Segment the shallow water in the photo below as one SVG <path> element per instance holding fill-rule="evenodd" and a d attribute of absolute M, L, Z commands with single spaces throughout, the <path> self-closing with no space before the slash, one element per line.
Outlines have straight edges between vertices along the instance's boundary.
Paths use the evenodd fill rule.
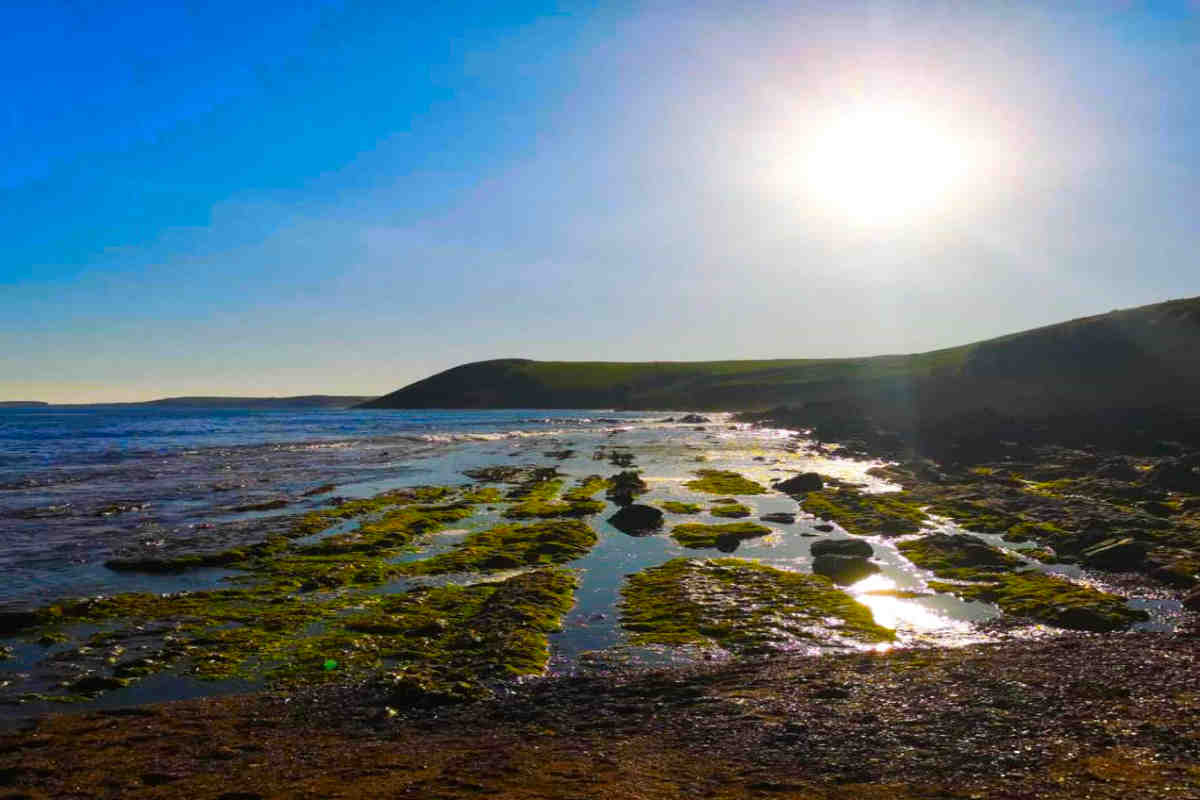
<path fill-rule="evenodd" d="M 848 460 L 814 448 L 793 431 L 753 429 L 715 413 L 704 426 L 661 421 L 672 413 L 482 411 L 478 412 L 330 411 L 315 412 L 110 410 L 80 411 L 0 411 L 0 567 L 6 579 L 0 587 L 0 609 L 34 607 L 52 598 L 132 591 L 169 592 L 223 586 L 234 572 L 207 569 L 176 575 L 116 574 L 102 562 L 129 547 L 167 549 L 204 539 L 212 523 L 254 520 L 322 506 L 331 495 L 302 498 L 302 493 L 322 484 L 336 483 L 335 495 L 358 498 L 405 486 L 467 484 L 464 469 L 495 464 L 552 464 L 572 480 L 591 474 L 610 475 L 622 469 L 595 455 L 617 449 L 630 452 L 650 489 L 638 502 L 689 501 L 710 508 L 712 499 L 682 486 L 697 468 L 735 470 L 764 485 L 806 470 L 860 484 L 865 492 L 897 489 L 866 473 L 876 463 Z M 632 538 L 606 523 L 615 505 L 588 519 L 600 539 L 592 551 L 567 565 L 579 572 L 577 603 L 552 641 L 552 671 L 602 670 L 629 663 L 663 663 L 697 657 L 693 650 L 630 647 L 619 623 L 619 590 L 626 575 L 680 556 L 703 558 L 734 555 L 789 570 L 811 572 L 811 543 L 821 537 L 846 538 L 840 527 L 822 534 L 792 498 L 776 493 L 738 498 L 752 509 L 751 521 L 770 511 L 797 513 L 795 524 L 765 523 L 773 534 L 742 543 L 735 553 L 685 549 L 668 536 L 673 523 L 730 521 L 708 514 L 668 516 L 661 534 Z M 881 572 L 847 589 L 885 626 L 897 630 L 897 646 L 917 644 L 961 645 L 990 637 L 974 625 L 1000 616 L 995 606 L 928 591 L 929 574 L 901 556 L 893 541 L 874 536 L 870 541 Z M 231 690 L 245 684 L 210 684 L 161 676 L 106 695 L 104 702 L 139 702 Z M 48 653 L 42 646 L 12 641 L 14 658 L 0 662 L 0 680 L 16 683 Z M 446 550 L 466 533 L 498 522 L 498 510 L 466 520 L 429 539 L 419 557 Z M 1171 629 L 1178 604 L 1170 598 L 1145 596 L 1130 600 L 1154 615 L 1144 628 Z M 479 581 L 477 574 L 398 581 L 380 591 L 402 591 L 415 582 Z M 268 512 L 234 512 L 236 506 L 278 498 L 290 501 L 284 509 Z M 1077 569 L 1034 565 L 1088 581 Z M 997 536 L 984 536 L 990 543 L 1014 549 Z M 950 522 L 938 522 L 938 528 L 960 530 Z"/>

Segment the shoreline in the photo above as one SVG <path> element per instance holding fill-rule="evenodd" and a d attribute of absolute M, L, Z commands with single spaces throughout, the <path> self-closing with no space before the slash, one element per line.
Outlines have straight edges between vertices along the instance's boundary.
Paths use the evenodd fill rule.
<path fill-rule="evenodd" d="M 1055 639 L 851 655 L 793 656 L 593 678 L 551 678 L 515 688 L 507 697 L 464 706 L 395 712 L 360 686 L 328 687 L 287 694 L 267 693 L 44 718 L 22 732 L 0 733 L 0 784 L 15 797 L 295 798 L 310 797 L 633 797 L 956 798 L 1005 797 L 1176 798 L 1200 790 L 1200 639 L 1195 631 L 1179 634 L 1064 635 Z"/>
<path fill-rule="evenodd" d="M 0 734 L 0 785 L 14 797 L 373 797 L 377 796 L 626 797 L 968 798 L 977 797 L 1179 797 L 1200 789 L 1200 626 L 1196 612 L 1180 610 L 1177 631 L 1029 634 L 1029 618 L 1049 624 L 1129 624 L 1106 617 L 1063 616 L 1053 603 L 1111 604 L 1112 595 L 1075 589 L 970 628 L 992 642 L 765 656 L 760 644 L 780 641 L 779 624 L 741 610 L 783 603 L 784 586 L 769 568 L 745 573 L 748 561 L 719 557 L 730 518 L 802 515 L 770 535 L 808 555 L 810 541 L 868 544 L 875 566 L 906 556 L 940 598 L 981 587 L 1022 585 L 1046 572 L 1012 554 L 1038 551 L 1038 561 L 1088 569 L 1126 592 L 1186 592 L 1195 536 L 1193 495 L 1157 488 L 1157 475 L 1182 481 L 1174 456 L 1128 456 L 1123 466 L 1103 451 L 1030 448 L 1002 465 L 895 463 L 865 471 L 871 442 L 847 443 L 858 473 L 902 488 L 884 496 L 828 475 L 792 496 L 764 484 L 824 450 L 816 440 L 731 429 L 721 424 L 680 427 L 669 458 L 663 432 L 648 425 L 545 453 L 546 443 L 512 443 L 519 460 L 466 470 L 474 484 L 388 491 L 286 518 L 292 541 L 205 555 L 260 577 L 259 594 L 220 595 L 211 607 L 186 597 L 182 610 L 218 625 L 189 634 L 203 647 L 219 640 L 224 619 L 252 627 L 255 601 L 304 623 L 327 589 L 348 593 L 313 620 L 347 619 L 349 636 L 329 639 L 369 670 L 324 673 L 253 693 L 14 718 Z M 607 538 L 618 550 L 650 548 L 634 568 L 663 582 L 641 598 L 624 594 L 619 623 L 647 644 L 725 647 L 730 659 L 662 668 L 615 661 L 601 671 L 535 677 L 546 664 L 545 636 L 556 624 L 596 616 L 579 591 L 574 611 L 563 605 L 572 564 L 596 569 Z M 360 579 L 325 568 L 346 557 L 393 575 L 500 569 L 491 583 L 427 591 L 450 621 L 416 613 L 406 593 L 361 608 Z M 1160 520 L 1146 535 L 1171 544 L 1168 563 L 1151 547 L 1126 572 L 1096 572 L 1088 563 L 1099 519 L 1111 527 Z M 405 638 L 410 627 L 424 637 L 429 670 L 371 678 L 371 658 L 391 652 L 360 649 L 363 632 Z M 597 513 L 625 507 L 666 509 L 671 522 L 654 533 L 609 531 Z M 735 586 L 697 601 L 694 588 L 710 584 L 689 565 L 754 575 L 755 595 Z M 470 592 L 540 608 L 541 619 L 480 615 Z M 822 609 L 834 585 L 797 569 L 805 602 Z M 745 522 L 747 556 L 778 560 L 792 551 L 762 548 L 761 526 Z M 948 540 L 986 550 L 983 562 L 955 562 L 963 553 L 936 550 Z M 443 638 L 459 626 L 494 636 L 479 647 Z M 169 560 L 117 564 L 135 570 L 174 568 Z M 460 671 L 452 684 L 433 680 L 450 662 Z M 421 537 L 460 523 L 443 544 Z M 497 659 L 491 642 L 523 644 Z M 658 625 L 659 602 L 670 603 L 669 627 Z M 640 485 L 636 470 L 652 463 L 650 486 Z M 1139 491 L 1136 508 L 1109 495 Z M 706 443 L 708 457 L 693 463 L 691 446 Z M 289 654 L 287 635 L 263 640 Z M 80 619 L 92 619 L 102 605 L 83 604 Z M 514 665 L 528 677 L 496 679 Z M 713 459 L 721 435 L 734 445 Z M 460 521 L 487 508 L 477 525 Z M 181 569 L 199 564 L 181 552 Z"/>

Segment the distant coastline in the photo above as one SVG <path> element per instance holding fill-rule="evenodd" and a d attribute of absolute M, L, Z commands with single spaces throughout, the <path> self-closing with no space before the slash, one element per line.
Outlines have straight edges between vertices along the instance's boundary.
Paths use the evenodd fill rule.
<path fill-rule="evenodd" d="M 163 398 L 149 401 L 104 403 L 50 403 L 39 401 L 0 401 L 0 408 L 74 408 L 94 406 L 112 407 L 148 407 L 259 409 L 337 409 L 350 408 L 374 399 L 370 396 L 307 395 L 290 397 L 224 397 L 194 396 Z"/>

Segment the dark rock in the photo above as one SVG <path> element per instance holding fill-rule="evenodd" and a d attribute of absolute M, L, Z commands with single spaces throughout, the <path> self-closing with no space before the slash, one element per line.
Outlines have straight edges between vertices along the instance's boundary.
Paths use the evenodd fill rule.
<path fill-rule="evenodd" d="M 813 526 L 815 530 L 822 532 L 832 532 L 834 529 L 834 525 L 827 523 L 821 523 Z"/>
<path fill-rule="evenodd" d="M 721 534 L 716 537 L 714 545 L 718 550 L 724 553 L 731 553 L 737 550 L 744 538 L 734 534 Z"/>
<path fill-rule="evenodd" d="M 1157 547 L 1148 553 L 1143 568 L 1150 575 L 1167 584 L 1182 588 L 1188 588 L 1200 584 L 1200 552 L 1183 548 Z"/>
<path fill-rule="evenodd" d="M 70 685 L 70 691 L 80 694 L 97 694 L 101 692 L 123 687 L 128 685 L 129 681 L 125 679 L 95 675 L 90 675 L 79 679 Z"/>
<path fill-rule="evenodd" d="M 1164 517 L 1169 516 L 1176 513 L 1176 509 L 1162 502 L 1155 500 L 1151 500 L 1138 503 L 1138 507 L 1144 512 L 1155 516 Z"/>
<path fill-rule="evenodd" d="M 635 496 L 648 492 L 648 487 L 636 470 L 626 470 L 609 478 L 610 486 L 605 495 L 616 504 L 620 506 L 627 506 L 632 504 Z"/>
<path fill-rule="evenodd" d="M 873 554 L 873 548 L 867 541 L 860 539 L 826 539 L 812 544 L 811 551 L 814 556 L 827 555 L 834 555 L 864 558 L 870 558 Z"/>
<path fill-rule="evenodd" d="M 812 567 L 814 573 L 831 578 L 834 582 L 840 585 L 849 585 L 880 571 L 880 567 L 867 559 L 859 557 L 836 555 L 820 555 L 814 559 Z"/>
<path fill-rule="evenodd" d="M 635 456 L 632 452 L 618 451 L 610 451 L 608 461 L 615 466 L 622 467 L 628 467 L 633 465 Z"/>
<path fill-rule="evenodd" d="M 824 481 L 818 473 L 808 472 L 799 474 L 789 479 L 776 483 L 773 488 L 788 494 L 801 494 L 814 491 L 819 491 L 824 488 Z"/>
<path fill-rule="evenodd" d="M 1121 457 L 1113 457 L 1101 463 L 1094 473 L 1097 477 L 1123 481 L 1135 481 L 1141 476 L 1137 469 L 1126 459 Z"/>
<path fill-rule="evenodd" d="M 694 424 L 709 423 L 710 419 L 701 415 L 695 414 L 689 414 L 680 418 L 678 421 L 682 423 Z"/>
<path fill-rule="evenodd" d="M 9 636 L 18 633 L 27 628 L 34 626 L 38 620 L 36 615 L 32 612 L 0 612 L 0 636 Z"/>
<path fill-rule="evenodd" d="M 1137 569 L 1143 562 L 1149 549 L 1149 544 L 1130 537 L 1108 539 L 1082 551 L 1082 559 L 1084 564 L 1091 567 L 1117 571 L 1128 571 Z"/>
<path fill-rule="evenodd" d="M 628 535 L 637 536 L 652 534 L 663 527 L 663 511 L 653 507 L 639 504 L 629 504 L 621 508 L 608 519 L 609 524 Z"/>
<path fill-rule="evenodd" d="M 760 516 L 760 520 L 769 522 L 773 522 L 787 524 L 791 524 L 795 522 L 795 513 L 779 512 L 771 512 Z"/>
<path fill-rule="evenodd" d="M 1183 606 L 1193 611 L 1200 611 L 1200 587 L 1194 589 L 1184 596 L 1182 600 Z"/>
<path fill-rule="evenodd" d="M 173 782 L 180 779 L 180 776 L 168 773 L 150 772 L 142 775 L 142 783 L 148 786 L 158 786 Z"/>
<path fill-rule="evenodd" d="M 1189 460 L 1181 459 L 1175 459 L 1160 463 L 1150 470 L 1146 478 L 1152 485 L 1168 490 L 1195 493 L 1200 493 L 1200 474 Z"/>

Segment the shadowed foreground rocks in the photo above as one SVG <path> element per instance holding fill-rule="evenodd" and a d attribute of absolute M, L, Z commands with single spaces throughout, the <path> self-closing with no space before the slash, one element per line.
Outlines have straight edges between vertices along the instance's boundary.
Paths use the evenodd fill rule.
<path fill-rule="evenodd" d="M 362 687 L 329 688 L 300 695 L 255 695 L 47 718 L 29 729 L 0 734 L 0 798 L 152 797 L 157 798 L 479 797 L 552 798 L 784 797 L 791 798 L 1172 798 L 1200 796 L 1200 640 L 1193 635 L 1080 635 L 961 648 L 813 658 L 794 656 L 672 671 L 536 681 L 495 702 L 427 710 L 387 709 L 387 697 Z"/>

